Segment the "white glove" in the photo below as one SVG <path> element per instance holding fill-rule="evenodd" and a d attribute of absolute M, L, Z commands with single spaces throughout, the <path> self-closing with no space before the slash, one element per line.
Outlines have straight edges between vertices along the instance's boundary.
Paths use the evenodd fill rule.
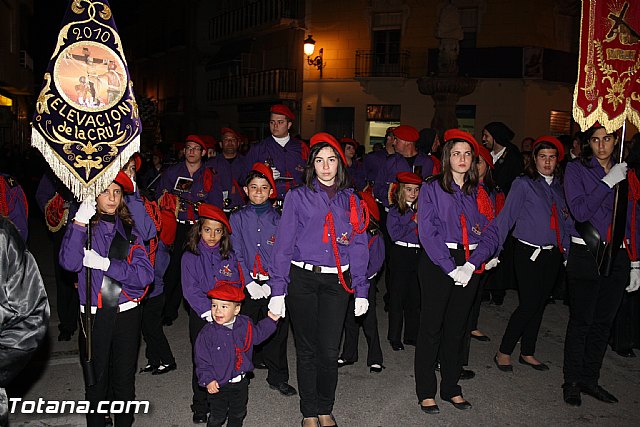
<path fill-rule="evenodd" d="M 356 317 L 359 316 L 364 315 L 367 311 L 369 307 L 369 303 L 367 299 L 365 298 L 355 298 L 355 308 L 354 312 Z"/>
<path fill-rule="evenodd" d="M 606 183 L 611 189 L 618 183 L 622 181 L 626 178 L 627 172 L 628 167 L 626 162 L 622 162 L 613 166 L 609 171 L 606 176 L 602 178 L 602 181 Z"/>
<path fill-rule="evenodd" d="M 630 284 L 626 288 L 626 292 L 634 292 L 640 288 L 640 261 L 631 261 L 630 280 Z"/>
<path fill-rule="evenodd" d="M 265 297 L 267 297 L 268 298 L 271 294 L 271 289 L 269 285 L 265 283 L 261 287 L 264 293 Z"/>
<path fill-rule="evenodd" d="M 464 288 L 468 284 L 476 268 L 473 264 L 467 262 L 462 266 L 457 268 L 454 277 L 454 281 L 461 284 Z"/>
<path fill-rule="evenodd" d="M 84 249 L 83 266 L 94 269 L 102 270 L 103 271 L 107 271 L 110 265 L 110 261 L 109 258 L 100 255 L 93 249 L 89 250 L 85 248 Z"/>
<path fill-rule="evenodd" d="M 262 288 L 259 284 L 254 281 L 252 281 L 246 285 L 246 288 L 249 293 L 251 297 L 251 299 L 255 300 L 268 297 L 266 296 Z"/>
<path fill-rule="evenodd" d="M 207 310 L 209 311 L 204 312 L 200 317 L 208 322 L 213 322 L 213 318 L 212 315 L 211 310 Z"/>
<path fill-rule="evenodd" d="M 285 313 L 286 309 L 285 304 L 285 295 L 280 295 L 278 296 L 272 296 L 270 300 L 268 305 L 268 309 L 275 315 L 281 317 L 285 317 Z"/>
<path fill-rule="evenodd" d="M 565 259 L 563 262 L 564 267 L 568 266 L 567 265 L 567 261 L 569 261 Z"/>
<path fill-rule="evenodd" d="M 485 271 L 496 267 L 500 262 L 501 261 L 497 258 L 493 258 L 485 264 Z"/>
<path fill-rule="evenodd" d="M 134 178 L 131 178 L 131 180 L 133 184 L 133 193 L 135 193 L 137 189 L 137 184 Z"/>
<path fill-rule="evenodd" d="M 456 281 L 455 278 L 456 275 L 458 271 L 461 267 L 456 267 L 455 269 L 448 273 L 448 276 L 452 278 L 454 281 L 454 285 L 457 286 L 464 286 L 463 284 Z"/>
<path fill-rule="evenodd" d="M 91 218 L 95 215 L 96 211 L 96 199 L 89 197 L 83 201 L 80 205 L 78 210 L 75 216 L 74 221 L 83 224 L 89 224 Z"/>
<path fill-rule="evenodd" d="M 271 167 L 273 175 L 274 180 L 277 180 L 281 175 L 279 171 L 274 167 Z"/>

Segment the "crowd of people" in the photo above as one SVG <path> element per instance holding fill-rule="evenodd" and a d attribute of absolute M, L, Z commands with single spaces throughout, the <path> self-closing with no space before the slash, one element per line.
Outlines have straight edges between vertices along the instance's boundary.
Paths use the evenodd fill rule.
<path fill-rule="evenodd" d="M 501 305 L 507 288 L 518 290 L 519 304 L 510 317 L 492 363 L 502 372 L 512 372 L 512 355 L 520 342 L 518 362 L 541 372 L 549 369 L 536 354 L 536 344 L 546 305 L 562 293 L 571 310 L 565 339 L 563 401 L 579 407 L 583 393 L 610 404 L 618 400 L 599 384 L 599 374 L 608 343 L 621 355 L 632 357 L 640 334 L 639 304 L 640 268 L 637 216 L 640 193 L 640 142 L 635 141 L 622 163 L 614 155 L 622 136 L 597 124 L 567 142 L 550 135 L 527 139 L 527 150 L 521 152 L 512 141 L 515 134 L 501 121 L 484 126 L 481 143 L 464 130 L 450 129 L 443 134 L 403 124 L 386 130 L 385 145 L 361 158 L 359 142 L 320 131 L 307 142 L 290 136 L 295 114 L 280 103 L 270 108 L 269 136 L 241 154 L 241 134 L 228 126 L 220 130 L 220 143 L 200 134 L 186 137 L 179 162 L 164 167 L 162 152 L 152 152 L 147 163 L 137 152 L 97 198 L 78 202 L 52 173 L 45 173 L 34 194 L 54 244 L 59 341 L 68 341 L 78 332 L 81 358 L 92 352 L 95 381 L 85 381 L 86 398 L 93 406 L 102 400 L 134 400 L 136 374 L 163 375 L 179 369 L 164 331 L 187 307 L 192 356 L 192 422 L 216 426 L 242 426 L 249 400 L 249 375 L 254 368 L 266 369 L 268 387 L 285 396 L 298 395 L 303 426 L 337 426 L 333 413 L 339 369 L 358 362 L 358 330 L 362 326 L 367 342 L 367 366 L 373 375 L 385 370 L 375 301 L 384 276 L 389 348 L 396 352 L 415 345 L 415 386 L 419 408 L 427 414 L 439 414 L 438 398 L 463 411 L 472 407 L 459 382 L 476 374 L 467 367 L 471 340 L 491 341 L 478 327 L 482 299 Z M 15 178 L 0 176 L 0 209 L 27 241 L 27 199 Z M 133 413 L 116 414 L 113 419 L 97 413 L 86 415 L 89 426 L 132 425 Z M 286 346 L 291 325 L 295 342 L 297 390 L 290 382 Z M 146 366 L 136 366 L 141 337 L 145 344 Z M 633 323 L 633 333 L 618 333 Z"/>

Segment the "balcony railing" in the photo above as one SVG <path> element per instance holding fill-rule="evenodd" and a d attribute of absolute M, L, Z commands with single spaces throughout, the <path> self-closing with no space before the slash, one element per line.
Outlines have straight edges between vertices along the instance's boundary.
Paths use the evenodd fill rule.
<path fill-rule="evenodd" d="M 243 5 L 236 9 L 211 18 L 209 24 L 209 40 L 213 41 L 260 27 L 269 24 L 273 24 L 278 22 L 282 19 L 301 19 L 304 4 L 303 0 L 260 0 Z"/>
<path fill-rule="evenodd" d="M 208 84 L 207 93 L 207 100 L 210 102 L 265 97 L 270 97 L 277 96 L 282 93 L 291 93 L 297 91 L 297 82 L 296 71 L 291 69 L 275 69 L 246 74 L 238 76 L 229 76 L 210 80 Z"/>
<path fill-rule="evenodd" d="M 409 72 L 409 65 L 410 55 L 408 51 L 404 50 L 392 53 L 377 53 L 371 50 L 356 50 L 356 58 L 355 77 L 407 77 Z"/>

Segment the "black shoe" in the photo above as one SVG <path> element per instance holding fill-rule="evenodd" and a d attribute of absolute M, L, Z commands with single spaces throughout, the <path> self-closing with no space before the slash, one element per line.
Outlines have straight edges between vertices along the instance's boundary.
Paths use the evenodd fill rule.
<path fill-rule="evenodd" d="M 165 326 L 170 326 L 172 325 L 174 320 L 176 320 L 177 317 L 173 317 L 165 316 L 162 320 L 162 324 Z"/>
<path fill-rule="evenodd" d="M 620 350 L 616 351 L 617 354 L 623 357 L 627 358 L 631 358 L 636 357 L 636 355 L 632 349 L 629 349 L 625 350 Z"/>
<path fill-rule="evenodd" d="M 550 369 L 549 368 L 546 364 L 542 363 L 538 364 L 535 364 L 528 362 L 520 355 L 519 358 L 519 363 L 529 366 L 536 370 L 541 371 L 547 371 Z"/>
<path fill-rule="evenodd" d="M 259 363 L 255 363 L 254 366 L 255 369 L 268 369 L 267 365 L 263 362 L 257 362 Z"/>
<path fill-rule="evenodd" d="M 489 342 L 490 340 L 490 338 L 488 336 L 484 335 L 479 335 L 470 334 L 471 338 L 482 342 Z"/>
<path fill-rule="evenodd" d="M 555 298 L 552 296 L 551 296 L 547 299 L 546 304 L 555 304 Z"/>
<path fill-rule="evenodd" d="M 446 401 L 452 404 L 456 409 L 463 410 L 471 409 L 473 407 L 472 406 L 468 401 L 464 400 L 462 401 L 464 402 L 457 403 L 455 402 L 451 399 L 443 399 Z"/>
<path fill-rule="evenodd" d="M 269 384 L 270 389 L 278 390 L 282 395 L 287 396 L 292 396 L 297 394 L 297 393 L 296 389 L 287 383 L 286 382 L 282 382 L 281 384 L 275 385 Z"/>
<path fill-rule="evenodd" d="M 174 363 L 168 364 L 162 364 L 157 367 L 152 373 L 152 375 L 161 375 L 177 369 L 177 365 L 174 361 Z"/>
<path fill-rule="evenodd" d="M 391 341 L 390 344 L 392 348 L 393 351 L 400 351 L 405 349 L 404 346 L 401 342 L 395 342 Z"/>
<path fill-rule="evenodd" d="M 562 385 L 563 391 L 563 399 L 568 405 L 577 407 L 581 406 L 581 399 L 580 390 L 581 392 L 580 386 L 576 383 L 566 383 Z"/>
<path fill-rule="evenodd" d="M 352 365 L 356 362 L 354 361 L 346 361 L 342 359 L 338 359 L 337 364 L 338 362 L 338 368 L 340 368 L 345 366 Z"/>
<path fill-rule="evenodd" d="M 502 296 L 499 297 L 493 296 L 491 301 L 490 303 L 494 305 L 499 306 L 503 305 L 504 297 Z"/>
<path fill-rule="evenodd" d="M 403 341 L 404 345 L 416 346 L 416 340 L 408 339 L 406 339 Z"/>
<path fill-rule="evenodd" d="M 583 385 L 579 387 L 581 392 L 595 398 L 596 399 L 606 403 L 618 403 L 618 399 L 613 395 L 599 385 L 593 385 L 587 386 Z"/>
<path fill-rule="evenodd" d="M 160 365 L 157 365 L 147 364 L 145 367 L 139 370 L 139 373 L 144 373 L 151 372 L 155 371 L 158 367 Z"/>
<path fill-rule="evenodd" d="M 193 423 L 200 424 L 207 423 L 208 418 L 207 413 L 203 413 L 195 412 L 192 417 Z"/>
<path fill-rule="evenodd" d="M 497 355 L 495 355 L 493 360 L 498 369 L 503 372 L 512 372 L 513 370 L 513 366 L 510 364 L 506 365 L 502 365 L 498 363 L 498 360 Z"/>
<path fill-rule="evenodd" d="M 475 377 L 475 372 L 471 370 L 468 370 L 463 368 L 461 371 L 461 373 L 459 379 L 462 380 L 467 380 L 471 379 Z"/>
<path fill-rule="evenodd" d="M 437 404 L 431 405 L 424 405 L 420 404 L 420 409 L 424 412 L 431 415 L 438 414 L 440 413 L 440 410 Z"/>
<path fill-rule="evenodd" d="M 370 367 L 370 373 L 378 373 L 382 372 L 383 369 L 385 369 L 385 366 L 381 364 L 372 364 Z"/>
<path fill-rule="evenodd" d="M 59 340 L 57 341 L 70 341 L 72 336 L 72 333 L 64 332 L 60 332 L 57 339 Z"/>

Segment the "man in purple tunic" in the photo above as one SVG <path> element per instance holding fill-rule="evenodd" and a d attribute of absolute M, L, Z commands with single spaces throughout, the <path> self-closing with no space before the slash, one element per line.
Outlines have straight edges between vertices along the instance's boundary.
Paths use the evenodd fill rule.
<path fill-rule="evenodd" d="M 205 166 L 211 168 L 216 176 L 220 179 L 224 203 L 223 208 L 225 212 L 229 212 L 234 208 L 244 205 L 244 200 L 245 196 L 240 184 L 243 180 L 247 172 L 244 156 L 241 156 L 238 151 L 240 140 L 240 135 L 234 130 L 230 128 L 222 128 L 220 146 L 222 150 L 221 154 L 211 158 L 206 162 Z"/>

